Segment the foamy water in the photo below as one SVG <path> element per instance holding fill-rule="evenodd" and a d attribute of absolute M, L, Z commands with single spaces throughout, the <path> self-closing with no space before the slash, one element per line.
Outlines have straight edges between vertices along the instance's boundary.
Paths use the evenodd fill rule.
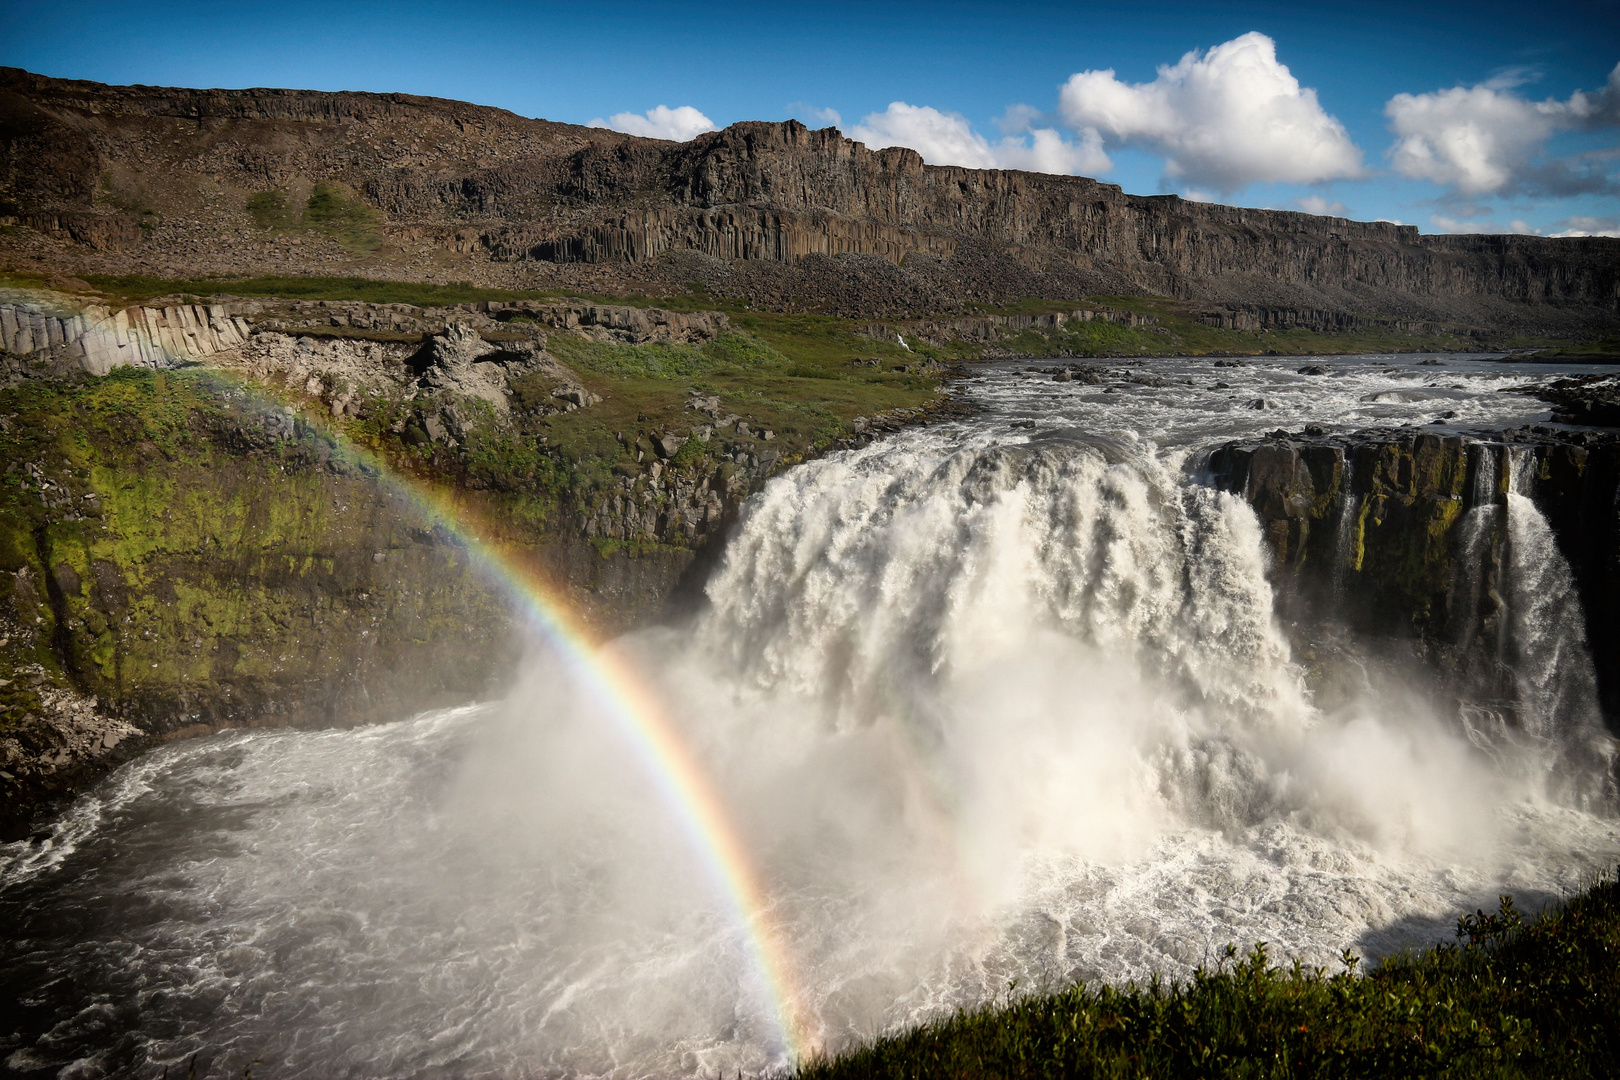
<path fill-rule="evenodd" d="M 1471 732 L 1396 685 L 1325 714 L 1317 709 L 1273 617 L 1258 526 L 1248 507 L 1189 478 L 1188 454 L 1216 438 L 1302 423 L 1342 407 L 1348 423 L 1427 423 L 1430 397 L 1375 399 L 1445 378 L 1472 389 L 1444 400 L 1472 425 L 1546 419 L 1533 400 L 1499 392 L 1524 374 L 1346 363 L 1344 376 L 1293 376 L 1302 360 L 1230 370 L 1173 360 L 1129 371 L 1233 382 L 1280 405 L 1221 411 L 1186 387 L 1117 392 L 990 372 L 966 388 L 989 412 L 969 423 L 918 431 L 792 470 L 750 503 L 696 621 L 624 641 L 721 789 L 767 885 L 820 1036 L 829 1048 L 963 1005 L 1072 981 L 1185 975 L 1231 942 L 1331 966 L 1346 946 L 1369 956 L 1446 936 L 1458 915 L 1511 890 L 1528 906 L 1569 890 L 1620 855 L 1620 825 L 1609 811 L 1577 811 L 1560 793 L 1602 788 L 1602 776 L 1549 778 L 1559 770 L 1597 769 L 1609 742 L 1583 686 L 1591 668 L 1582 643 L 1525 652 L 1526 698 L 1538 704 L 1529 738 Z M 238 1076 L 253 1059 L 271 1076 L 713 1075 L 786 1063 L 744 936 L 629 746 L 541 647 L 509 700 L 354 731 L 233 733 L 166 747 L 122 768 L 31 843 L 7 846 L 0 876 L 0 994 L 23 1005 L 2 1053 L 13 1073 L 151 1076 L 198 1058 L 199 1075 Z M 1518 586 L 1527 598 L 1557 594 L 1558 566 L 1533 503 L 1516 499 L 1506 512 L 1539 577 Z M 1568 613 L 1524 600 L 1522 618 L 1542 642 Z"/>

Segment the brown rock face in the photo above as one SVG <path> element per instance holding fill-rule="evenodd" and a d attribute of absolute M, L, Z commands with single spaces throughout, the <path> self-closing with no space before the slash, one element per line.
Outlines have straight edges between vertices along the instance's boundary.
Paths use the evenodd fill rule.
<path fill-rule="evenodd" d="M 0 69 L 0 191 L 28 235 L 6 241 L 7 253 L 42 264 L 167 273 L 329 272 L 340 267 L 409 278 L 444 267 L 485 283 L 681 284 L 695 276 L 765 302 L 845 313 L 953 310 L 966 300 L 1119 292 L 1169 295 L 1222 306 L 1208 318 L 1233 325 L 1341 327 L 1369 317 L 1438 320 L 1485 328 L 1566 331 L 1616 325 L 1620 292 L 1620 240 L 1491 236 L 1423 237 L 1413 227 L 1125 195 L 1118 187 L 1083 178 L 928 166 L 910 149 L 870 150 L 831 129 L 812 131 L 797 123 L 743 123 L 680 145 L 525 118 L 497 109 L 410 95 L 115 87 Z M 319 182 L 339 184 L 376 211 L 384 247 L 367 261 L 331 241 L 255 227 L 245 207 L 255 192 L 282 191 L 294 209 Z"/>

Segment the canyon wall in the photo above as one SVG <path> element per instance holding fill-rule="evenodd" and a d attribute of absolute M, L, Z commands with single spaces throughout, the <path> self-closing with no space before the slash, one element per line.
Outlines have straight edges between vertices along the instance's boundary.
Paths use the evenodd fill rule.
<path fill-rule="evenodd" d="M 1230 325 L 1337 327 L 1357 319 L 1427 320 L 1495 330 L 1593 331 L 1615 326 L 1620 295 L 1620 239 L 1422 235 L 1409 226 L 1126 195 L 1116 186 L 1080 177 L 929 166 L 908 149 L 870 150 L 831 129 L 811 131 L 797 123 L 743 123 L 678 144 L 523 118 L 497 109 L 406 95 L 111 87 L 2 69 L 0 78 L 0 195 L 14 224 L 0 251 L 36 265 L 170 273 L 330 272 L 339 266 L 385 277 L 450 271 L 481 282 L 679 289 L 694 279 L 734 296 L 841 312 L 937 314 L 973 301 L 1152 293 L 1212 305 Z M 377 247 L 249 213 L 254 195 L 282 195 L 293 210 L 322 182 L 352 195 Z"/>
<path fill-rule="evenodd" d="M 1338 627 L 1420 656 L 1457 696 L 1511 702 L 1521 691 L 1513 655 L 1511 613 L 1537 599 L 1523 594 L 1524 581 L 1511 582 L 1515 559 L 1522 575 L 1547 573 L 1546 554 L 1530 551 L 1533 530 L 1512 519 L 1511 495 L 1533 502 L 1571 572 L 1584 635 L 1595 663 L 1598 701 L 1612 728 L 1620 728 L 1620 436 L 1539 428 L 1468 436 L 1405 431 L 1372 431 L 1346 436 L 1277 433 L 1263 440 L 1227 444 L 1213 451 L 1207 465 L 1216 485 L 1244 496 L 1258 513 L 1272 557 L 1279 612 L 1307 654 Z M 1564 628 L 1549 625 L 1538 631 L 1551 639 Z"/>

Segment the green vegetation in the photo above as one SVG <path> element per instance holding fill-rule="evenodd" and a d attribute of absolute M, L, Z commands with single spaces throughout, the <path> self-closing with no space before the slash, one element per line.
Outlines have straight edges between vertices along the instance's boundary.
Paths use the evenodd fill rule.
<path fill-rule="evenodd" d="M 303 221 L 314 230 L 336 239 L 347 249 L 356 253 L 369 253 L 381 245 L 381 238 L 378 228 L 379 216 L 375 210 L 360 200 L 347 194 L 336 185 L 326 182 L 316 184 L 308 200 Z"/>
<path fill-rule="evenodd" d="M 1434 1076 L 1459 1078 L 1610 1077 L 1620 1065 L 1620 882 L 1607 876 L 1563 904 L 1527 921 L 1505 896 L 1497 913 L 1477 913 L 1459 920 L 1457 942 L 1391 958 L 1362 976 L 1347 951 L 1343 972 L 1272 966 L 1261 944 L 1240 961 L 1234 948 L 1214 970 L 1200 968 L 1189 982 L 1069 989 L 953 1016 L 798 1069 L 798 1080 L 861 1078 L 1185 1077 L 1322 1078 Z"/>
<path fill-rule="evenodd" d="M 399 282 L 352 277 L 328 277 L 266 276 L 250 278 L 204 278 L 174 279 L 140 275 L 108 275 L 86 274 L 82 278 L 110 301 L 132 303 L 173 295 L 204 297 L 220 294 L 300 300 L 356 300 L 379 304 L 399 303 L 425 307 L 444 306 L 488 300 L 508 301 L 557 299 L 557 293 L 479 288 L 462 283 Z M 49 284 L 47 275 L 11 272 L 0 275 L 0 284 L 26 288 L 44 288 Z"/>
<path fill-rule="evenodd" d="M 1597 359 L 1620 353 L 1620 340 L 1581 342 L 1519 336 L 1474 338 L 1462 327 L 1399 328 L 1394 321 L 1342 333 L 1303 329 L 1244 331 L 1210 326 L 1197 319 L 1200 306 L 1168 297 L 1098 296 L 1077 300 L 1028 299 L 997 305 L 969 304 L 970 313 L 993 315 L 1044 314 L 1101 306 L 1152 317 L 1152 324 L 1131 327 L 1101 320 L 1071 323 L 1057 330 L 1029 329 L 1005 335 L 996 345 L 997 352 L 1036 357 L 1092 357 L 1229 354 L 1330 355 L 1374 352 L 1548 350 L 1548 358 Z M 979 342 L 960 341 L 937 347 L 909 338 L 910 353 L 890 340 L 875 341 L 854 331 L 869 322 L 821 315 L 757 312 L 745 303 L 711 294 L 695 281 L 686 293 L 672 296 L 586 294 L 575 291 L 500 289 L 461 283 L 402 282 L 353 277 L 281 277 L 165 279 L 144 275 L 86 275 L 82 277 L 110 301 L 135 302 L 168 295 L 208 296 L 218 294 L 310 300 L 352 300 L 433 307 L 482 301 L 548 301 L 571 297 L 602 303 L 683 311 L 716 310 L 727 312 L 735 325 L 795 361 L 866 356 L 945 359 L 975 358 L 987 351 Z M 262 192 L 249 199 L 248 210 L 263 227 L 311 227 L 351 244 L 372 244 L 370 209 L 332 185 L 320 185 L 297 221 L 285 192 Z M 46 275 L 0 272 L 0 284 L 43 288 Z"/>
<path fill-rule="evenodd" d="M 404 657 L 430 640 L 477 655 L 468 626 L 500 632 L 503 604 L 478 579 L 459 573 L 466 561 L 456 550 L 411 539 L 429 525 L 374 483 L 375 470 L 345 450 L 332 434 L 214 372 L 118 369 L 103 379 L 31 381 L 0 390 L 0 568 L 0 610 L 16 613 L 16 624 L 0 627 L 0 671 L 40 664 L 49 684 L 67 683 L 111 701 L 135 701 L 161 726 L 186 715 L 174 702 L 242 701 L 241 695 L 283 691 L 287 670 L 307 672 L 310 685 L 342 682 L 349 650 L 332 646 L 334 631 Z M 16 679 L 0 689 L 0 732 L 39 706 L 31 683 Z M 373 558 L 380 552 L 422 572 L 378 575 Z M 523 466 L 522 456 L 492 447 L 510 469 Z M 383 610 L 400 614 L 379 630 L 373 614 Z M 534 544 L 534 525 L 509 531 Z M 456 493 L 441 475 L 436 482 L 454 499 Z"/>
<path fill-rule="evenodd" d="M 789 358 L 745 331 L 721 335 L 708 342 L 698 345 L 664 342 L 653 342 L 637 345 L 592 340 L 570 335 L 554 335 L 550 340 L 551 351 L 561 360 L 578 370 L 607 375 L 660 379 L 671 379 L 714 374 L 737 375 L 760 369 L 786 367 Z"/>
<path fill-rule="evenodd" d="M 1236 330 L 1207 325 L 1196 318 L 1201 306 L 1165 297 L 1091 296 L 1083 303 L 1034 299 L 998 306 L 974 305 L 983 314 L 1052 314 L 1094 304 L 1152 318 L 1152 324 L 1134 327 L 1101 321 L 1070 323 L 1056 330 L 1030 329 L 1002 341 L 1000 347 L 1026 355 L 1083 357 L 1230 354 L 1324 355 L 1408 351 L 1471 351 L 1510 347 L 1505 341 L 1489 341 L 1468 336 L 1464 327 L 1430 327 L 1423 330 L 1401 329 L 1394 321 L 1344 332 L 1303 329 Z"/>
<path fill-rule="evenodd" d="M 382 244 L 379 229 L 380 216 L 377 211 L 335 184 L 323 180 L 315 185 L 301 213 L 296 212 L 287 192 L 277 189 L 255 193 L 247 199 L 245 208 L 259 228 L 285 230 L 304 228 L 335 239 L 351 252 L 361 255 L 374 251 Z"/>
<path fill-rule="evenodd" d="M 254 194 L 247 200 L 246 209 L 258 227 L 262 229 L 283 228 L 293 227 L 297 220 L 287 193 L 279 190 L 272 190 Z"/>

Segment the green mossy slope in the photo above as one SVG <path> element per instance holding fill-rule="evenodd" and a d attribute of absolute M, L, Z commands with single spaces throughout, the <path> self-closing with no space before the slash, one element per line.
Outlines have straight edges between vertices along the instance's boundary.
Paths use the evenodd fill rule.
<path fill-rule="evenodd" d="M 509 655 L 507 603 L 470 569 L 469 553 L 422 511 L 296 414 L 202 372 L 156 373 L 122 369 L 106 379 L 20 385 L 0 392 L 0 455 L 7 463 L 0 487 L 0 654 L 7 666 L 95 696 L 151 733 L 277 716 L 295 720 L 363 719 L 396 707 L 484 690 L 499 657 Z M 0 734 L 33 705 L 30 679 L 14 679 L 0 691 Z"/>

